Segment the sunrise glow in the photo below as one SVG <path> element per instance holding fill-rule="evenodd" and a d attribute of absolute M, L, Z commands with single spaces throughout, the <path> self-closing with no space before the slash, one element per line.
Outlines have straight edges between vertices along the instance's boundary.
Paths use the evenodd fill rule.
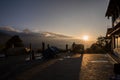
<path fill-rule="evenodd" d="M 82 39 L 86 41 L 88 41 L 89 38 L 88 35 L 84 35 Z"/>

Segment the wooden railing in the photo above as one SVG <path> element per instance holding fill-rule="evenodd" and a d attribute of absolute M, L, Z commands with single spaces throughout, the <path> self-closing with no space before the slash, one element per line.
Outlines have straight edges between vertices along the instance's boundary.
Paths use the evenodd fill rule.
<path fill-rule="evenodd" d="M 114 22 L 114 28 L 119 22 L 120 24 L 120 15 Z"/>

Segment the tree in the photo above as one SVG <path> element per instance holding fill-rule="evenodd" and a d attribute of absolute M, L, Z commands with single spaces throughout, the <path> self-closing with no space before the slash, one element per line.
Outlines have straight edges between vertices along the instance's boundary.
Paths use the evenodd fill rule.
<path fill-rule="evenodd" d="M 102 36 L 101 36 L 97 38 L 97 45 L 101 47 L 104 47 L 106 44 L 106 38 Z"/>
<path fill-rule="evenodd" d="M 23 42 L 18 35 L 16 35 L 12 37 L 6 42 L 6 48 L 19 47 L 24 47 Z"/>
<path fill-rule="evenodd" d="M 110 51 L 111 49 L 111 40 L 110 40 L 105 37 L 101 36 L 97 38 L 97 45 L 106 51 Z"/>

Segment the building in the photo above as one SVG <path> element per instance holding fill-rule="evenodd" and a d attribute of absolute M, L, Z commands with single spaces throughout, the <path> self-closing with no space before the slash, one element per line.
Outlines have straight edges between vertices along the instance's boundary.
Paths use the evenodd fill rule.
<path fill-rule="evenodd" d="M 109 38 L 109 43 L 111 44 L 111 48 L 112 52 L 120 57 L 120 0 L 110 0 L 109 3 L 106 13 L 106 15 L 104 16 L 108 17 L 108 20 L 110 17 L 111 21 L 111 24 L 112 22 L 111 27 L 112 28 L 108 28 L 107 31 L 106 36 L 108 40 Z"/>

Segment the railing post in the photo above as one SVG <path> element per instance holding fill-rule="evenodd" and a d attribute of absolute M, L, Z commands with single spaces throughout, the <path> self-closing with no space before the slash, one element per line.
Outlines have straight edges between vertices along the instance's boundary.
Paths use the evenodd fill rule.
<path fill-rule="evenodd" d="M 68 44 L 66 44 L 66 51 L 68 51 Z"/>
<path fill-rule="evenodd" d="M 47 48 L 50 48 L 50 46 L 51 45 L 47 44 Z"/>
<path fill-rule="evenodd" d="M 31 55 L 32 51 L 32 47 L 31 43 L 29 44 L 30 54 L 29 52 L 30 56 L 30 60 L 32 60 L 32 53 Z"/>
<path fill-rule="evenodd" d="M 45 48 L 45 44 L 46 43 L 42 42 L 42 52 L 44 52 Z"/>

